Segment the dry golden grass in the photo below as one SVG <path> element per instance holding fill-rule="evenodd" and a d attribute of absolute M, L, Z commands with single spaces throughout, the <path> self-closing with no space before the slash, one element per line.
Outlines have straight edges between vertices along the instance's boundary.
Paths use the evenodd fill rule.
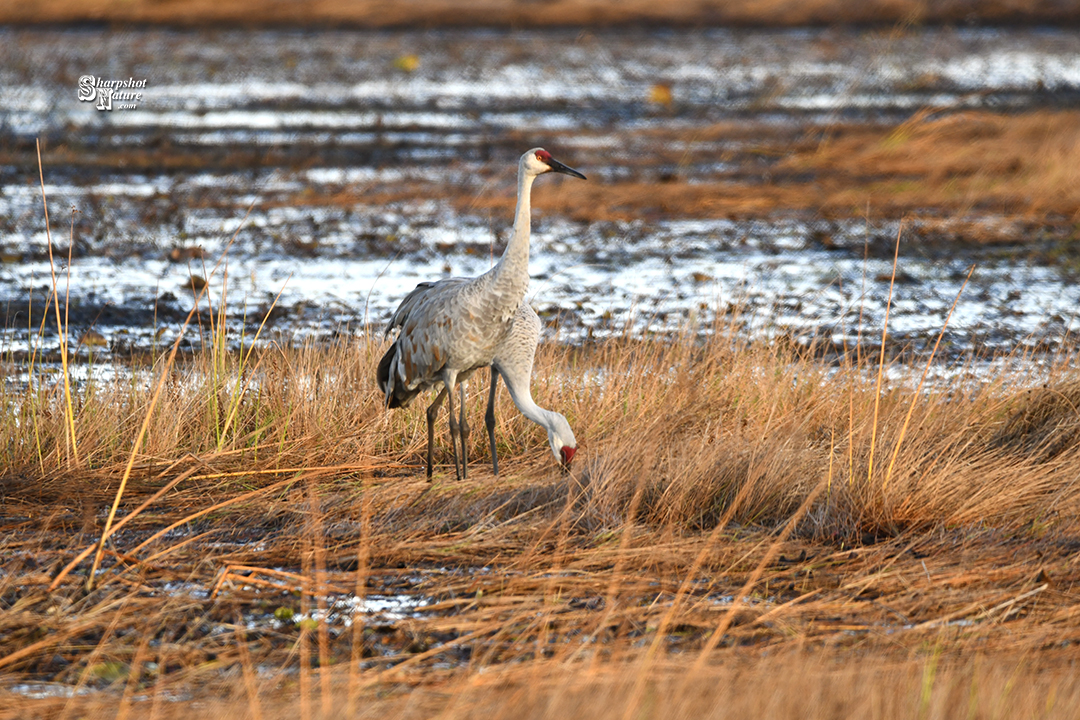
<path fill-rule="evenodd" d="M 437 680 L 414 688 L 400 686 L 376 696 L 365 696 L 349 713 L 340 678 L 336 679 L 331 713 L 321 717 L 318 703 L 309 703 L 309 717 L 344 718 L 478 718 L 528 720 L 547 718 L 595 718 L 603 720 L 628 718 L 860 718 L 949 720 L 956 718 L 987 720 L 994 718 L 1073 718 L 1080 707 L 1080 697 L 1072 670 L 1065 665 L 1049 666 L 1025 654 L 991 658 L 979 655 L 954 663 L 939 658 L 931 646 L 918 656 L 904 662 L 869 658 L 827 661 L 812 653 L 783 653 L 777 657 L 752 657 L 707 668 L 686 679 L 687 664 L 679 661 L 665 662 L 650 678 L 636 707 L 628 706 L 636 690 L 634 668 L 625 666 L 583 672 L 550 662 L 471 675 L 466 679 Z M 206 697 L 195 707 L 188 703 L 160 703 L 153 709 L 135 706 L 125 717 L 190 718 L 294 718 L 306 716 L 295 693 L 281 692 L 276 702 L 262 704 L 256 713 L 240 688 L 233 697 Z M 90 701 L 77 704 L 80 718 L 117 718 L 117 707 Z M 17 709 L 33 713 L 18 717 L 56 717 L 66 704 L 55 700 Z"/>
<path fill-rule="evenodd" d="M 539 403 L 566 413 L 585 445 L 574 475 L 587 497 L 577 522 L 623 517 L 638 494 L 637 516 L 651 525 L 692 529 L 711 526 L 724 511 L 741 521 L 781 523 L 820 480 L 828 480 L 827 508 L 816 521 L 815 533 L 827 537 L 983 522 L 1011 526 L 1075 508 L 1071 485 L 1061 480 L 1062 495 L 1046 492 L 1071 471 L 1080 393 L 1066 363 L 1051 372 L 1052 388 L 1039 391 L 1014 386 L 1022 374 L 914 393 L 908 386 L 888 383 L 876 394 L 876 357 L 827 361 L 788 343 L 746 345 L 736 340 L 737 314 L 705 341 L 691 334 L 664 341 L 617 339 L 583 347 L 544 347 L 533 387 Z M 209 472 L 281 474 L 281 468 L 329 468 L 328 474 L 369 476 L 412 474 L 426 438 L 422 408 L 385 414 L 370 379 L 383 346 L 375 339 L 296 349 L 273 347 L 239 355 L 222 350 L 219 332 L 192 361 L 168 369 L 135 464 L 145 480 L 196 456 Z M 137 370 L 134 379 L 89 383 L 74 400 L 74 418 L 69 418 L 54 375 L 37 375 L 31 389 L 4 391 L 4 476 L 27 478 L 36 493 L 45 493 L 60 478 L 91 473 L 104 480 L 123 470 L 162 371 L 164 356 L 154 368 Z M 500 435 L 510 468 L 543 478 L 551 470 L 545 442 L 503 399 Z M 483 432 L 473 432 L 472 453 L 481 465 L 488 452 Z M 485 393 L 475 390 L 470 411 L 479 418 Z M 76 429 L 77 456 L 68 438 L 71 425 Z M 895 448 L 906 422 L 903 445 Z M 1031 484 L 1005 480 L 1029 477 Z"/>
<path fill-rule="evenodd" d="M 1050 0 L 939 0 L 930 4 L 916 0 L 869 0 L 857 3 L 833 0 L 713 0 L 658 3 L 645 0 L 548 0 L 544 2 L 515 2 L 511 0 L 417 0 L 344 2 L 340 0 L 280 0 L 256 3 L 251 0 L 175 0 L 167 3 L 154 0 L 93 0 L 85 3 L 68 0 L 41 0 L 31 3 L 3 0 L 0 4 L 0 23 L 86 22 L 153 23 L 193 26 L 224 24 L 247 26 L 349 26 L 378 28 L 400 26 L 517 26 L 602 25 L 636 23 L 792 26 L 812 24 L 871 23 L 1038 22 L 1075 21 L 1080 15 L 1075 6 Z"/>
<path fill-rule="evenodd" d="M 1080 380 L 1062 356 L 1042 388 L 1027 389 L 1023 369 L 916 393 L 906 384 L 877 385 L 877 356 L 869 352 L 832 362 L 785 343 L 749 344 L 737 340 L 737 316 L 705 339 L 613 340 L 581 348 L 542 346 L 533 386 L 538 402 L 566 413 L 582 444 L 570 478 L 555 470 L 542 433 L 519 417 L 503 394 L 499 410 L 504 476 L 491 477 L 481 431 L 473 435 L 472 476 L 458 484 L 444 465 L 429 486 L 419 462 L 426 434 L 422 407 L 386 414 L 371 380 L 382 345 L 366 338 L 325 347 L 263 348 L 246 357 L 224 351 L 218 334 L 192 360 L 125 379 L 76 387 L 73 418 L 65 415 L 61 383 L 39 373 L 32 389 L 3 390 L 4 573 L 0 578 L 0 669 L 8 682 L 45 680 L 97 689 L 88 696 L 19 701 L 3 710 L 25 717 L 317 716 L 326 697 L 327 716 L 671 716 L 768 716 L 1003 717 L 1038 709 L 1049 717 L 1070 717 L 1079 704 L 1068 668 L 1080 631 L 1076 602 Z M 405 619 L 387 631 L 329 632 L 324 624 L 244 630 L 243 614 L 285 603 L 308 611 L 330 592 L 364 587 L 368 578 L 404 577 L 443 567 L 415 588 L 439 603 L 422 618 Z M 124 526 L 111 538 L 95 589 L 83 590 L 89 560 L 65 570 L 80 549 L 93 547 L 162 373 L 164 382 L 120 506 Z M 167 581 L 216 592 L 211 600 L 160 591 Z M 360 672 L 356 660 L 394 646 L 396 654 Z M 468 409 L 479 427 L 485 393 L 474 388 Z M 228 567 L 256 568 L 255 574 L 228 580 Z M 716 603 L 716 595 L 748 597 L 749 605 Z M 165 703 L 166 691 L 199 703 Z M 265 593 L 276 586 L 301 591 L 295 596 Z"/>
<path fill-rule="evenodd" d="M 839 179 L 854 179 L 851 189 L 831 188 L 825 206 L 836 210 L 872 200 L 877 208 L 898 209 L 922 204 L 960 212 L 979 210 L 1034 217 L 1057 212 L 1074 221 L 1080 218 L 1080 113 L 1073 111 L 1040 111 L 1015 115 L 967 112 L 937 117 L 925 110 L 884 135 L 862 131 L 839 135 L 820 146 L 814 154 L 796 155 L 787 162 L 793 170 L 825 170 Z"/>

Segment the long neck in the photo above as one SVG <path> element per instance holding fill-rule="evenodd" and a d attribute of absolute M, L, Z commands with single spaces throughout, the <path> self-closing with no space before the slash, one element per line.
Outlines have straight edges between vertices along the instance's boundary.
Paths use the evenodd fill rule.
<path fill-rule="evenodd" d="M 523 297 L 528 284 L 528 268 L 531 228 L 531 189 L 535 176 L 525 172 L 524 167 L 519 167 L 517 204 L 512 236 L 501 258 L 492 271 L 496 284 L 511 286 Z"/>
<path fill-rule="evenodd" d="M 555 413 L 539 406 L 533 401 L 528 376 L 521 377 L 511 372 L 501 372 L 508 390 L 515 405 L 524 416 L 550 432 L 553 428 Z"/>

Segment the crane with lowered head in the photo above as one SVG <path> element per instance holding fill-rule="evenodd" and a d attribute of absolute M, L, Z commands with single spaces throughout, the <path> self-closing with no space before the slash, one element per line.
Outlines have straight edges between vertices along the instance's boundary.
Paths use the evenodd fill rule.
<path fill-rule="evenodd" d="M 541 319 L 528 303 L 522 302 L 510 335 L 499 348 L 491 366 L 491 380 L 487 410 L 485 416 L 494 474 L 498 475 L 498 460 L 494 433 L 495 421 L 494 409 L 499 377 L 503 378 L 513 401 L 522 414 L 546 430 L 552 453 L 563 468 L 568 468 L 577 450 L 576 438 L 563 414 L 537 406 L 531 395 L 530 380 L 541 329 Z"/>

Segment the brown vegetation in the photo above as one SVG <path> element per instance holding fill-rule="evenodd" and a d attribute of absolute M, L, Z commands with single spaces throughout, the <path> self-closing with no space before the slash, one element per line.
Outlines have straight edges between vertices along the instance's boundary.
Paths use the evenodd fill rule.
<path fill-rule="evenodd" d="M 1057 213 L 1073 221 L 1080 219 L 1080 113 L 1073 111 L 1040 111 L 1010 116 L 976 111 L 939 116 L 925 110 L 886 133 L 859 131 L 837 134 L 821 144 L 814 153 L 796 154 L 784 164 L 793 170 L 826 171 L 838 180 L 851 177 L 855 187 L 842 188 L 839 181 L 830 188 L 822 206 L 835 210 L 870 201 L 878 207 L 897 209 L 923 204 L 961 213 L 977 210 L 1033 217 Z"/>
<path fill-rule="evenodd" d="M 68 411 L 62 384 L 34 369 L 32 386 L 3 390 L 4 573 L 0 578 L 0 669 L 8 678 L 98 689 L 93 695 L 18 701 L 18 717 L 95 714 L 214 716 L 226 710 L 254 717 L 306 716 L 310 706 L 344 718 L 350 702 L 370 713 L 504 717 L 513 701 L 529 700 L 528 718 L 561 714 L 667 717 L 669 702 L 695 717 L 704 706 L 723 716 L 800 717 L 805 703 L 823 718 L 874 706 L 882 717 L 1001 716 L 1037 707 L 1067 718 L 1080 704 L 1067 670 L 1080 629 L 1075 608 L 1080 499 L 1075 373 L 1062 355 L 1041 389 L 1028 390 L 1023 370 L 917 391 L 908 383 L 880 383 L 876 355 L 864 351 L 830 363 L 795 345 L 740 343 L 737 313 L 703 342 L 690 335 L 665 341 L 617 339 L 584 348 L 543 346 L 533 387 L 539 403 L 565 412 L 582 444 L 572 476 L 558 474 L 541 433 L 501 398 L 499 434 L 504 476 L 491 477 L 481 432 L 474 434 L 470 480 L 454 483 L 443 467 L 429 486 L 419 462 L 425 439 L 423 408 L 384 413 L 371 380 L 381 346 L 375 339 L 298 349 L 271 347 L 242 356 L 225 351 L 222 333 L 209 327 L 203 352 L 180 368 L 163 360 L 132 378 L 78 386 Z M 396 588 L 422 593 L 436 602 L 423 615 L 376 628 L 307 622 L 246 626 L 243 618 L 285 607 L 307 613 L 343 592 L 386 593 Z M 96 587 L 84 590 L 89 559 L 72 564 L 81 548 L 92 549 L 122 477 L 129 477 Z M 485 394 L 474 386 L 468 409 L 478 422 Z M 171 706 L 165 693 L 217 704 Z M 794 679 L 775 691 L 775 672 Z M 145 419 L 145 441 L 131 451 Z"/>
<path fill-rule="evenodd" d="M 190 26 L 225 24 L 245 26 L 348 26 L 374 28 L 410 26 L 534 26 L 639 24 L 792 26 L 812 24 L 1022 22 L 1075 22 L 1080 16 L 1076 6 L 1051 0 L 940 0 L 930 3 L 914 0 L 869 0 L 857 3 L 835 0 L 715 0 L 656 3 L 645 0 L 548 0 L 544 2 L 516 2 L 512 0 L 414 0 L 345 2 L 341 0 L 280 0 L 256 3 L 249 0 L 185 0 L 166 2 L 151 0 L 94 0 L 86 3 L 69 0 L 41 0 L 32 4 L 6 0 L 0 3 L 0 23 L 68 23 L 72 22 L 155 23 Z"/>
<path fill-rule="evenodd" d="M 954 663 L 938 656 L 933 639 L 908 662 L 865 657 L 824 661 L 814 653 L 785 652 L 773 657 L 752 655 L 700 670 L 687 679 L 688 662 L 662 662 L 640 688 L 631 665 L 605 666 L 591 670 L 569 669 L 553 661 L 498 668 L 460 678 L 441 678 L 413 687 L 400 682 L 378 694 L 367 692 L 350 705 L 344 677 L 334 678 L 329 714 L 321 716 L 319 700 L 300 701 L 296 688 L 255 706 L 239 686 L 217 696 L 201 696 L 198 703 L 160 701 L 151 708 L 120 706 L 125 717 L 154 717 L 166 720 L 197 718 L 290 718 L 306 717 L 357 718 L 528 720 L 576 718 L 697 718 L 741 720 L 748 718 L 925 718 L 929 720 L 1012 718 L 1072 719 L 1080 706 L 1073 669 L 1064 663 L 1049 664 L 1025 654 L 991 657 L 976 655 Z M 118 708 L 100 699 L 68 703 L 58 700 L 9 707 L 19 718 L 56 717 L 66 709 L 76 709 L 80 718 L 118 718 Z"/>

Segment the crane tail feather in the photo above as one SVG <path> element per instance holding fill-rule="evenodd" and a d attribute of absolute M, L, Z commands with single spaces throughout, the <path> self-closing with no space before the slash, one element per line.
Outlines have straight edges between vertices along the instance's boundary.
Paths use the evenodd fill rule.
<path fill-rule="evenodd" d="M 384 405 L 389 409 L 406 407 L 419 392 L 419 388 L 409 389 L 398 381 L 397 375 L 394 371 L 399 350 L 397 341 L 391 345 L 378 364 L 376 375 L 378 386 L 384 397 Z"/>

